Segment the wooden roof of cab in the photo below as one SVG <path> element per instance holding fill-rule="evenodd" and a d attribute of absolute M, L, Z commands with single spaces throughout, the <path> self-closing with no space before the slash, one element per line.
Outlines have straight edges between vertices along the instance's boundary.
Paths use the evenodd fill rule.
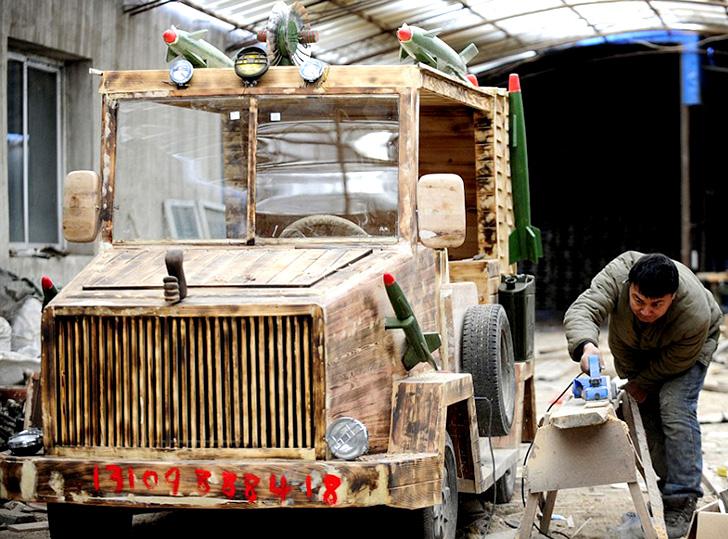
<path fill-rule="evenodd" d="M 490 110 L 493 97 L 507 95 L 506 89 L 487 87 L 475 87 L 424 65 L 370 65 L 330 66 L 324 80 L 314 84 L 307 84 L 301 78 L 296 67 L 272 67 L 258 82 L 257 86 L 246 87 L 232 69 L 196 69 L 188 88 L 178 89 L 169 81 L 168 70 L 104 71 L 99 92 L 112 99 L 181 97 L 194 96 L 268 95 L 273 94 L 295 95 L 348 94 L 397 94 L 410 89 L 419 90 L 421 102 L 428 105 L 447 105 L 460 104 L 483 110 Z"/>

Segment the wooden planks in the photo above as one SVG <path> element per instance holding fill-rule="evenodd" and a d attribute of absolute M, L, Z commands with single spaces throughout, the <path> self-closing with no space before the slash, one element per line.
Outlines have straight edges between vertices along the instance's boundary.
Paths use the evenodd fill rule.
<path fill-rule="evenodd" d="M 259 248 L 213 249 L 201 247 L 183 249 L 185 274 L 189 288 L 213 287 L 310 287 L 335 271 L 371 254 L 373 250 L 365 248 L 271 249 Z M 83 284 L 83 290 L 161 289 L 163 277 L 167 275 L 164 259 L 168 249 L 158 247 L 149 249 L 115 248 L 100 255 L 95 264 L 96 271 L 91 273 Z"/>
<path fill-rule="evenodd" d="M 47 502 L 70 501 L 92 505 L 128 505 L 131 498 L 140 506 L 151 509 L 189 508 L 271 508 L 284 506 L 307 507 L 360 507 L 386 504 L 395 507 L 413 509 L 428 507 L 436 503 L 440 494 L 440 465 L 437 454 L 408 453 L 395 455 L 375 454 L 359 461 L 271 460 L 262 461 L 254 458 L 231 458 L 222 453 L 223 457 L 215 458 L 211 455 L 191 461 L 133 458 L 79 458 L 38 456 L 23 458 L 9 456 L 0 462 L 0 496 L 6 499 Z M 250 500 L 243 481 L 243 473 L 257 478 L 256 499 Z M 280 491 L 272 491 L 271 483 L 279 485 L 283 476 L 291 488 L 283 502 Z M 198 469 L 210 473 L 207 485 L 201 485 Z M 115 465 L 122 470 L 121 481 L 110 476 Z M 325 485 L 324 477 L 335 477 L 335 487 Z"/>

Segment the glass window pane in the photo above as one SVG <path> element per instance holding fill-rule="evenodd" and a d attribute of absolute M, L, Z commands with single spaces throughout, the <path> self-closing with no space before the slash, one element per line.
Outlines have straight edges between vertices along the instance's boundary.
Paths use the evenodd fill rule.
<path fill-rule="evenodd" d="M 58 114 L 57 73 L 40 70 L 28 66 L 28 207 L 29 239 L 30 243 L 58 243 L 58 143 L 57 118 Z"/>
<path fill-rule="evenodd" d="M 8 60 L 7 122 L 8 168 L 9 233 L 10 242 L 24 242 L 23 149 L 23 65 L 20 61 Z"/>
<path fill-rule="evenodd" d="M 299 237 L 395 236 L 397 231 L 398 171 L 398 103 L 396 98 L 358 96 L 354 97 L 276 98 L 261 98 L 259 104 L 256 159 L 256 235 L 263 237 Z"/>
<path fill-rule="evenodd" d="M 160 101 L 120 101 L 117 125 L 117 146 L 113 227 L 114 240 L 122 241 L 203 238 L 204 205 L 223 209 L 217 222 L 207 226 L 212 239 L 246 239 L 247 168 L 248 98 L 236 98 L 175 99 Z"/>

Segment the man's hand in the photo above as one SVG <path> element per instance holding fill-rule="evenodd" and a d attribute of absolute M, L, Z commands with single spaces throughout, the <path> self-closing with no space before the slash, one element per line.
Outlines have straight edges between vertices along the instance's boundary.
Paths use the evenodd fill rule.
<path fill-rule="evenodd" d="M 637 384 L 633 381 L 629 381 L 624 387 L 628 394 L 633 397 L 638 404 L 642 403 L 646 400 L 648 395 L 644 388 Z"/>
<path fill-rule="evenodd" d="M 580 364 L 581 369 L 583 373 L 589 374 L 589 356 L 594 355 L 599 356 L 599 360 L 601 369 L 604 369 L 605 365 L 600 351 L 597 346 L 590 342 L 587 342 L 584 346 Z"/>

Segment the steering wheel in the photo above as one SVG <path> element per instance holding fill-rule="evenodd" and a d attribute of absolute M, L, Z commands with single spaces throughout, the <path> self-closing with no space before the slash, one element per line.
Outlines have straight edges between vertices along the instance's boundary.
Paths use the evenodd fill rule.
<path fill-rule="evenodd" d="M 365 230 L 356 224 L 344 218 L 335 215 L 325 214 L 319 214 L 317 215 L 312 215 L 301 218 L 291 223 L 283 229 L 279 237 L 284 238 L 297 238 L 336 236 L 368 236 Z"/>

